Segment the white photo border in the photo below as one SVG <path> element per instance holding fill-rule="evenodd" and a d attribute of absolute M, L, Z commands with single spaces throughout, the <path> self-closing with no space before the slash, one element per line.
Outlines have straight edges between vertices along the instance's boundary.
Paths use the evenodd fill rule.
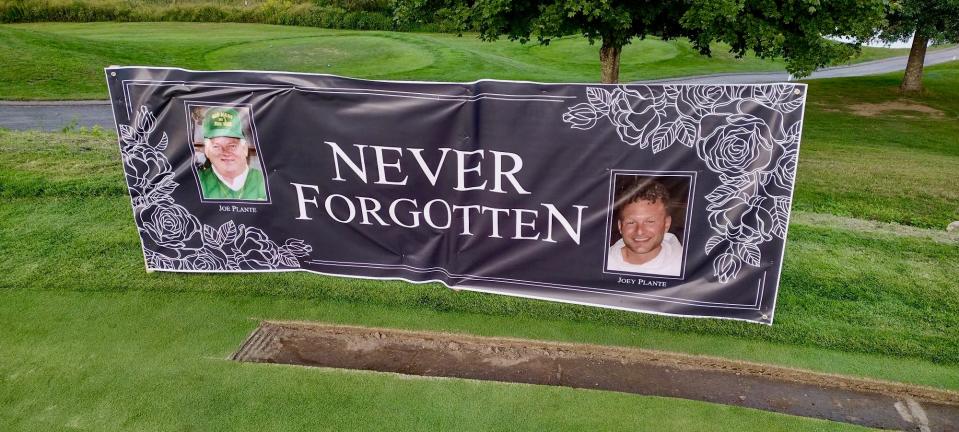
<path fill-rule="evenodd" d="M 191 155 L 192 171 L 201 203 L 208 204 L 229 204 L 262 205 L 272 204 L 272 196 L 270 191 L 267 165 L 263 156 L 263 150 L 258 139 L 258 134 L 255 123 L 253 105 L 249 103 L 223 103 L 207 101 L 183 99 L 187 123 L 188 145 Z M 195 162 L 196 154 L 193 138 L 195 133 L 192 112 L 194 107 L 204 107 L 208 109 L 218 107 L 239 108 L 247 110 L 250 125 L 251 139 L 256 150 L 256 156 L 259 162 L 264 179 L 267 200 L 241 200 L 219 199 L 209 199 L 203 196 L 202 188 L 200 184 L 198 170 Z"/>
<path fill-rule="evenodd" d="M 652 278 L 662 279 L 685 280 L 688 248 L 691 224 L 689 216 L 693 208 L 693 193 L 695 189 L 697 175 L 697 171 L 664 171 L 615 169 L 610 171 L 610 180 L 605 237 L 604 245 L 606 245 L 602 270 L 603 274 L 611 274 L 632 276 L 639 275 Z M 685 215 L 683 254 L 680 274 L 676 276 L 671 276 L 647 273 L 616 271 L 608 270 L 608 255 L 609 247 L 607 243 L 611 235 L 615 210 L 615 187 L 616 179 L 618 175 L 629 176 L 666 177 L 684 177 L 689 178 L 689 187 L 687 191 Z"/>

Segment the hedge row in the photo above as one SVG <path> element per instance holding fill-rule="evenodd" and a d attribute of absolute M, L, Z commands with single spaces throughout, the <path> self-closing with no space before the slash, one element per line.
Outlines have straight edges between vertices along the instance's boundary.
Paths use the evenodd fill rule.
<path fill-rule="evenodd" d="M 141 2 L 74 0 L 67 1 L 47 0 L 0 0 L 0 23 L 47 22 L 95 22 L 99 21 L 140 22 L 178 21 L 183 22 L 230 22 L 287 25 L 342 29 L 407 31 L 414 30 L 436 31 L 444 26 L 435 24 L 420 26 L 415 29 L 398 26 L 392 18 L 392 11 L 387 0 L 338 0 L 310 3 L 271 0 L 245 5 L 190 2 L 155 4 Z"/>

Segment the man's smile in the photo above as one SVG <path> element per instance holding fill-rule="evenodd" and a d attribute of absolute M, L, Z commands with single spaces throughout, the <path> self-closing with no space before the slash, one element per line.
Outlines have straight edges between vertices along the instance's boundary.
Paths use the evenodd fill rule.
<path fill-rule="evenodd" d="M 618 222 L 618 227 L 625 247 L 622 250 L 624 260 L 632 264 L 642 264 L 651 260 L 659 254 L 664 237 L 669 228 L 671 219 L 664 203 L 660 201 L 652 202 L 643 200 L 628 204 L 621 209 Z"/>
<path fill-rule="evenodd" d="M 245 142 L 237 138 L 229 137 L 216 137 L 209 140 L 204 149 L 213 167 L 220 176 L 229 180 L 243 174 L 246 170 L 248 166 L 247 158 L 249 154 L 249 150 Z"/>

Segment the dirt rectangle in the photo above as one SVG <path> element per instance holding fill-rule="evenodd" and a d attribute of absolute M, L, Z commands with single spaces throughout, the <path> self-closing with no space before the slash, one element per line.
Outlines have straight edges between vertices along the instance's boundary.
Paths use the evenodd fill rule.
<path fill-rule="evenodd" d="M 368 370 L 427 376 L 451 377 L 596 389 L 706 401 L 890 429 L 959 431 L 959 393 L 902 384 L 867 380 L 737 361 L 639 349 L 536 341 L 293 322 L 267 322 L 260 325 L 233 356 L 233 360 Z"/>

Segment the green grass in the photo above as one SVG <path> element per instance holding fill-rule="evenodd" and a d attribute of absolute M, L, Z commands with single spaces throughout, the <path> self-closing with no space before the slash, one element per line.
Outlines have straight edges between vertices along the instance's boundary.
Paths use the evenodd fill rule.
<path fill-rule="evenodd" d="M 919 359 L 946 365 L 959 365 L 959 339 L 953 329 L 959 327 L 958 249 L 952 244 L 816 225 L 795 225 L 791 228 L 776 325 L 770 328 L 745 324 L 702 320 L 681 320 L 475 294 L 455 294 L 439 287 L 326 278 L 312 275 L 196 276 L 143 274 L 136 236 L 131 220 L 113 135 L 100 131 L 96 133 L 53 134 L 0 132 L 0 195 L 6 202 L 0 217 L 9 228 L 0 239 L 7 253 L 5 268 L 17 269 L 0 277 L 5 286 L 41 290 L 127 291 L 132 286 L 155 292 L 189 292 L 213 290 L 231 295 L 267 295 L 501 316 L 524 316 L 660 330 L 668 334 L 691 333 L 712 337 L 726 337 L 844 352 Z M 950 178 L 959 159 L 954 137 L 959 135 L 955 120 L 959 63 L 929 68 L 929 94 L 919 101 L 944 112 L 940 118 L 909 117 L 896 112 L 868 118 L 849 113 L 851 104 L 896 101 L 894 76 L 812 82 L 795 204 L 795 209 L 942 229 L 947 222 L 959 218 L 959 198 Z M 829 370 L 829 365 L 809 365 L 814 368 Z M 669 346 L 690 352 L 690 346 Z"/>
<path fill-rule="evenodd" d="M 811 81 L 800 156 L 798 181 L 794 209 L 911 225 L 942 230 L 952 221 L 959 220 L 959 190 L 955 185 L 959 154 L 959 62 L 926 68 L 925 76 L 926 94 L 917 98 L 903 98 L 896 92 L 901 74 Z M 878 105 L 891 102 L 906 102 L 930 107 L 941 112 L 937 116 L 914 111 L 891 111 L 873 116 L 855 115 L 851 106 L 865 104 Z"/>
<path fill-rule="evenodd" d="M 137 65 L 170 66 L 204 70 L 228 69 L 269 70 L 326 73 L 373 79 L 467 81 L 487 78 L 552 82 L 597 82 L 599 78 L 598 48 L 579 36 L 555 39 L 549 46 L 516 43 L 503 40 L 492 43 L 482 42 L 473 35 L 458 36 L 442 34 L 344 31 L 251 24 L 154 23 L 39 23 L 0 26 L 0 61 L 9 67 L 0 68 L 0 99 L 106 99 L 102 68 L 109 65 Z M 663 41 L 651 38 L 635 41 L 624 49 L 621 64 L 621 81 L 713 73 L 783 70 L 783 63 L 748 56 L 738 59 L 728 53 L 728 47 L 715 45 L 712 58 L 702 57 L 685 40 Z M 896 50 L 872 48 L 864 50 L 863 60 L 902 54 Z"/>
<path fill-rule="evenodd" d="M 224 360 L 255 324 L 248 317 L 262 315 L 363 320 L 388 323 L 393 315 L 411 323 L 419 322 L 409 314 L 398 314 L 396 309 L 249 296 L 222 296 L 199 293 L 168 293 L 130 292 L 108 293 L 0 290 L 0 325 L 4 329 L 0 363 L 0 426 L 4 431 L 69 430 L 124 431 L 138 430 L 177 431 L 353 430 L 390 431 L 421 430 L 508 431 L 523 430 L 858 431 L 864 428 L 728 406 L 609 392 L 453 379 L 411 378 L 397 375 L 231 362 Z M 439 324 L 484 323 L 483 318 L 419 311 L 424 323 Z"/>
<path fill-rule="evenodd" d="M 338 278 L 302 273 L 227 275 L 145 273 L 113 132 L 0 132 L 0 309 L 0 430 L 355 430 L 637 429 L 642 430 L 862 430 L 851 426 L 702 403 L 583 390 L 225 362 L 256 324 L 254 318 L 303 320 L 650 348 L 739 359 L 959 390 L 959 244 L 869 228 L 868 224 L 822 224 L 830 218 L 795 218 L 790 228 L 775 323 L 772 327 L 728 321 L 681 319 L 450 290 L 438 285 Z M 592 67 L 584 41 L 571 38 L 545 48 L 438 35 L 342 32 L 268 26 L 218 26 L 199 41 L 197 24 L 0 25 L 0 59 L 18 53 L 25 57 L 0 70 L 0 95 L 59 98 L 66 94 L 102 97 L 101 61 L 132 64 L 156 57 L 184 67 L 311 68 L 324 58 L 330 69 L 419 79 L 462 80 L 470 74 L 512 73 L 532 79 L 583 74 Z M 959 62 L 926 69 L 927 94 L 911 100 L 898 97 L 896 75 L 811 82 L 794 210 L 911 225 L 935 238 L 947 222 L 959 219 L 959 192 L 953 181 L 959 161 Z M 649 41 L 643 55 L 628 60 L 637 73 L 666 72 L 665 63 L 684 64 L 683 44 Z M 939 110 L 936 117 L 907 110 L 866 117 L 854 113 L 854 106 L 906 101 Z M 351 47 L 378 50 L 378 57 L 400 59 L 377 66 L 352 55 Z M 273 64 L 262 59 L 273 49 L 297 53 Z M 9 79 L 34 75 L 33 87 Z M 718 58 L 715 68 L 731 67 Z"/>
<path fill-rule="evenodd" d="M 818 226 L 794 225 L 791 230 L 776 322 L 773 327 L 714 320 L 685 320 L 471 293 L 456 293 L 439 286 L 333 278 L 303 274 L 257 275 L 202 275 L 144 274 L 138 240 L 130 215 L 114 141 L 108 137 L 83 134 L 4 133 L 0 134 L 0 151 L 11 156 L 0 163 L 0 193 L 5 199 L 0 245 L 9 252 L 1 263 L 12 271 L 0 276 L 1 286 L 34 290 L 124 292 L 132 288 L 157 293 L 208 292 L 231 296 L 275 296 L 313 301 L 330 301 L 414 310 L 432 310 L 493 316 L 590 323 L 598 334 L 606 326 L 663 331 L 667 335 L 697 333 L 706 341 L 716 336 L 861 354 L 877 354 L 901 358 L 916 358 L 944 365 L 959 365 L 959 337 L 942 329 L 959 328 L 959 268 L 948 263 L 959 262 L 959 248 L 954 244 L 942 244 L 919 238 L 901 237 Z M 691 352 L 692 346 L 672 345 L 668 348 Z M 835 366 L 820 364 L 808 366 L 828 371 Z M 41 181 L 44 172 L 58 172 Z M 520 335 L 510 329 L 504 335 Z M 62 171 L 52 168 L 64 163 Z"/>
<path fill-rule="evenodd" d="M 722 356 L 959 390 L 954 335 L 940 329 L 955 327 L 956 305 L 936 300 L 958 297 L 949 281 L 957 276 L 954 268 L 935 269 L 937 261 L 956 261 L 955 247 L 899 237 L 793 225 L 776 327 L 727 322 L 683 320 L 465 292 L 456 293 L 440 286 L 357 280 L 305 274 L 189 275 L 144 272 L 114 143 L 107 133 L 0 133 L 0 152 L 10 157 L 0 163 L 0 191 L 5 203 L 0 209 L 0 264 L 5 270 L 0 281 L 0 430 L 299 430 L 395 430 L 450 429 L 479 430 L 606 429 L 736 431 L 801 430 L 862 430 L 851 426 L 702 403 L 604 392 L 456 380 L 414 379 L 391 375 L 230 363 L 224 359 L 256 324 L 251 318 L 292 319 L 642 347 Z M 895 274 L 901 255 L 908 256 L 921 284 L 940 287 L 927 293 Z M 825 253 L 836 257 L 827 270 L 804 268 L 821 265 Z M 881 293 L 868 294 L 872 282 L 887 286 Z M 843 266 L 850 259 L 874 262 Z"/>

